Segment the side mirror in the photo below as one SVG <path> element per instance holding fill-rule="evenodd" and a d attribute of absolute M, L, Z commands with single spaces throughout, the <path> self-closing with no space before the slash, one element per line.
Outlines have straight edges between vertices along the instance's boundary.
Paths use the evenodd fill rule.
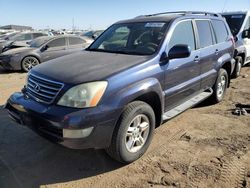
<path fill-rule="evenodd" d="M 97 37 L 97 35 L 95 33 L 93 36 L 92 34 L 92 39 L 94 39 L 94 41 Z"/>
<path fill-rule="evenodd" d="M 190 56 L 191 52 L 191 50 L 189 46 L 187 45 L 183 45 L 179 44 L 181 45 L 177 45 L 173 46 L 169 51 L 168 56 L 169 61 L 171 59 L 173 59 L 186 58 Z"/>
<path fill-rule="evenodd" d="M 50 46 L 46 45 L 41 48 L 41 52 L 42 52 L 46 51 L 49 47 Z"/>
<path fill-rule="evenodd" d="M 246 29 L 248 30 L 244 30 L 242 33 L 242 37 L 243 39 L 246 38 L 250 39 L 250 29 Z"/>

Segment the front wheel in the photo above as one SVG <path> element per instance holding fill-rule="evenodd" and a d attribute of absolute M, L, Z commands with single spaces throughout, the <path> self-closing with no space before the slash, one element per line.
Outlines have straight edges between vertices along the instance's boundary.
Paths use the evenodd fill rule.
<path fill-rule="evenodd" d="M 213 103 L 218 103 L 222 101 L 225 95 L 229 80 L 228 78 L 228 74 L 226 70 L 224 69 L 220 69 L 219 72 L 215 85 L 213 87 L 214 92 L 211 98 L 211 99 Z"/>
<path fill-rule="evenodd" d="M 117 125 L 113 135 L 112 140 L 110 147 L 106 150 L 109 155 L 116 160 L 123 163 L 130 163 L 136 160 L 142 156 L 146 151 L 150 144 L 152 139 L 155 126 L 155 115 L 153 109 L 146 103 L 140 101 L 136 101 L 127 105 L 124 110 Z"/>
<path fill-rule="evenodd" d="M 26 57 L 22 60 L 21 65 L 23 71 L 27 72 L 33 68 L 34 67 L 38 65 L 39 64 L 39 60 L 36 58 L 32 56 L 28 56 Z"/>

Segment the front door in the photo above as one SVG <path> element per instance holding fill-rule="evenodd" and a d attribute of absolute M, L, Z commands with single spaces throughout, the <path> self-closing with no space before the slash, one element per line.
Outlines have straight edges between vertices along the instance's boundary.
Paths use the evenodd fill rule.
<path fill-rule="evenodd" d="M 43 62 L 46 61 L 57 58 L 68 54 L 67 53 L 66 47 L 67 49 L 66 42 L 66 38 L 64 37 L 60 38 L 58 38 L 51 41 L 47 44 L 47 49 L 41 53 L 41 57 Z"/>
<path fill-rule="evenodd" d="M 184 44 L 189 46 L 191 50 L 191 54 L 190 57 L 181 59 L 174 59 L 170 60 L 166 66 L 165 71 L 165 86 L 164 90 L 165 96 L 165 111 L 169 110 L 179 105 L 196 94 L 200 89 L 200 67 L 199 63 L 200 55 L 196 48 L 196 43 L 193 24 L 191 20 L 186 20 L 178 23 L 175 28 L 168 44 L 167 52 L 174 46 L 180 44 Z"/>

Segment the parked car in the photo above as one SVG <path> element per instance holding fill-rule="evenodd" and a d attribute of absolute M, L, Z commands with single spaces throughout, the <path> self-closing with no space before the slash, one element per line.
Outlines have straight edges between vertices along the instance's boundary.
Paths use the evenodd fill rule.
<path fill-rule="evenodd" d="M 64 36 L 44 37 L 40 37 L 32 41 L 29 47 L 22 47 L 14 49 L 9 50 L 1 54 L 0 55 L 0 66 L 7 70 L 22 70 L 28 72 L 32 68 L 37 65 L 43 62 L 60 57 L 66 55 L 82 50 L 89 46 L 89 44 L 83 38 L 74 36 L 70 36 L 62 35 Z"/>
<path fill-rule="evenodd" d="M 189 108 L 210 97 L 211 102 L 221 102 L 230 83 L 230 78 L 235 62 L 233 58 L 234 52 L 234 40 L 224 19 L 218 14 L 198 12 L 175 12 L 141 16 L 134 19 L 117 22 L 106 30 L 91 46 L 84 51 L 71 55 L 59 58 L 40 65 L 31 70 L 28 76 L 26 85 L 22 91 L 14 94 L 9 98 L 5 107 L 13 119 L 21 124 L 25 124 L 41 135 L 67 147 L 78 149 L 87 148 L 105 148 L 109 155 L 120 162 L 129 163 L 141 157 L 148 148 L 153 136 L 154 129 L 164 121 L 170 119 Z"/>
<path fill-rule="evenodd" d="M 0 53 L 6 51 L 10 49 L 26 46 L 28 46 L 31 41 L 36 38 L 43 36 L 48 36 L 48 34 L 47 33 L 39 32 L 22 32 L 24 33 L 20 33 L 9 38 L 7 39 L 9 40 L 0 42 Z"/>
<path fill-rule="evenodd" d="M 235 69 L 233 75 L 235 78 L 239 76 L 242 67 L 250 62 L 250 11 L 246 11 L 248 12 L 227 12 L 222 14 L 225 18 L 235 39 L 236 44 L 235 55 L 236 64 Z"/>
<path fill-rule="evenodd" d="M 98 36 L 102 34 L 104 30 L 97 30 L 95 31 L 90 31 L 86 32 L 80 36 L 82 36 L 87 37 L 92 39 L 96 39 Z"/>
<path fill-rule="evenodd" d="M 5 34 L 0 36 L 0 42 L 6 42 L 4 41 L 8 40 L 18 34 L 20 32 L 9 32 L 11 33 L 7 33 Z"/>

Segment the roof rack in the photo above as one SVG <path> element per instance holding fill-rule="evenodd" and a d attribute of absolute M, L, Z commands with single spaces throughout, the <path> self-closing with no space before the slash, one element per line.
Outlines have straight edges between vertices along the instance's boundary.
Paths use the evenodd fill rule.
<path fill-rule="evenodd" d="M 135 18 L 146 17 L 157 16 L 164 15 L 173 14 L 188 15 L 201 15 L 210 16 L 221 17 L 221 15 L 216 13 L 207 12 L 197 11 L 177 11 L 173 12 L 165 12 L 153 14 L 146 15 L 142 15 Z"/>

